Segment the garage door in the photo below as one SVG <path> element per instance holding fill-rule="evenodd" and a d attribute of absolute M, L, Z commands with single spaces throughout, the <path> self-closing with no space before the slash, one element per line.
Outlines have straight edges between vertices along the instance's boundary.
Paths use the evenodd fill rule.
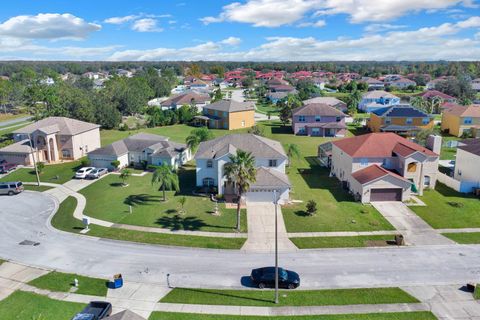
<path fill-rule="evenodd" d="M 273 202 L 273 190 L 270 190 L 261 189 L 257 190 L 252 190 L 246 193 L 246 200 L 249 202 Z"/>
<path fill-rule="evenodd" d="M 402 189 L 396 188 L 392 189 L 371 189 L 371 195 L 370 200 L 371 202 L 376 201 L 401 201 L 402 199 Z"/>

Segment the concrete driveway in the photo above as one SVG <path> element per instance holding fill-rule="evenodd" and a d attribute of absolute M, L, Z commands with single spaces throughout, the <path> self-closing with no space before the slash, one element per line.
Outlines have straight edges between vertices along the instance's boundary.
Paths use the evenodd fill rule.
<path fill-rule="evenodd" d="M 406 206 L 403 202 L 372 202 L 371 204 L 402 234 L 405 236 L 406 243 L 412 245 L 433 245 L 454 244 L 455 242 L 443 236 L 435 230 Z"/>

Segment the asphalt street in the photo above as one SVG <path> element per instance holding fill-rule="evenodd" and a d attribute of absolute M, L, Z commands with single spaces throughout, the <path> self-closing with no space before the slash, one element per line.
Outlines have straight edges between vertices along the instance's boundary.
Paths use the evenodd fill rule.
<path fill-rule="evenodd" d="M 121 272 L 127 280 L 143 282 L 165 283 L 167 273 L 171 273 L 171 283 L 175 286 L 202 287 L 242 287 L 242 278 L 249 275 L 251 268 L 273 264 L 274 255 L 269 254 L 247 253 L 239 251 L 196 249 L 147 245 L 118 241 L 107 240 L 67 233 L 53 229 L 48 221 L 57 205 L 53 198 L 41 193 L 28 191 L 16 196 L 0 196 L 0 258 L 9 259 L 29 265 L 94 276 L 108 277 Z M 280 255 L 280 265 L 300 273 L 303 288 L 325 288 L 393 286 L 438 285 L 464 283 L 468 281 L 480 282 L 480 246 L 449 245 L 423 246 L 396 248 L 379 248 L 304 250 Z M 37 246 L 18 244 L 25 240 L 40 242 Z"/>

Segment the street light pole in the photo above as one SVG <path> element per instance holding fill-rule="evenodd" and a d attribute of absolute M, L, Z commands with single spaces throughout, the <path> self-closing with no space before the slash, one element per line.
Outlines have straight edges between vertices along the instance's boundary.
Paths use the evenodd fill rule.
<path fill-rule="evenodd" d="M 36 173 L 37 185 L 40 186 L 40 180 L 38 170 L 36 163 L 36 159 L 35 159 L 37 151 L 35 154 L 33 148 L 30 134 L 28 134 L 28 138 L 31 151 L 33 159 L 33 163 L 35 172 Z"/>
<path fill-rule="evenodd" d="M 277 209 L 278 201 L 276 191 L 275 189 L 273 192 L 274 197 L 275 213 L 275 304 L 279 304 L 279 294 L 278 290 L 279 284 L 278 260 L 278 236 L 277 215 Z"/>

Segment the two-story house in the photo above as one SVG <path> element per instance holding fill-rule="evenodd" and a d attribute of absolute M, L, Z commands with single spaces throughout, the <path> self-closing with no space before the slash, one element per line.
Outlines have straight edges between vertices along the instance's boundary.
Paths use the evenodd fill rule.
<path fill-rule="evenodd" d="M 92 166 L 99 167 L 104 167 L 110 169 L 115 169 L 112 164 L 113 161 L 119 161 L 119 169 L 130 165 L 135 166 L 142 166 L 144 163 L 148 165 L 157 165 L 167 164 L 177 169 L 180 166 L 191 160 L 191 155 L 190 150 L 186 145 L 169 141 L 169 138 L 153 134 L 143 133 L 139 133 L 122 140 L 117 141 L 107 146 L 95 150 L 87 154 Z"/>
<path fill-rule="evenodd" d="M 459 137 L 466 133 L 470 134 L 475 137 L 480 137 L 480 106 L 476 105 L 465 106 L 455 105 L 450 105 L 447 107 L 445 107 L 442 115 L 441 130 L 447 132 L 452 135 Z"/>
<path fill-rule="evenodd" d="M 392 94 L 382 90 L 374 90 L 376 91 L 371 91 L 364 94 L 359 104 L 359 110 L 366 112 L 371 112 L 377 109 L 383 108 L 389 106 L 400 104 L 400 98 Z"/>
<path fill-rule="evenodd" d="M 34 160 L 38 162 L 53 163 L 60 162 L 66 160 L 75 160 L 100 147 L 100 138 L 99 125 L 68 118 L 64 117 L 48 117 L 16 130 L 12 132 L 15 143 L 0 149 L 0 160 L 4 160 L 10 163 L 25 165 L 33 165 Z"/>
<path fill-rule="evenodd" d="M 425 188 L 434 188 L 437 180 L 438 163 L 439 155 L 428 149 L 393 133 L 371 133 L 364 135 L 333 141 L 331 153 L 331 173 L 342 182 L 345 188 L 350 190 L 356 199 L 364 203 L 376 201 L 407 201 L 410 197 L 412 192 L 422 195 Z"/>
<path fill-rule="evenodd" d="M 435 90 L 427 90 L 415 96 L 421 97 L 423 100 L 428 101 L 438 100 L 444 103 L 457 103 L 457 99 L 456 98 L 439 91 Z"/>
<path fill-rule="evenodd" d="M 343 112 L 347 111 L 348 107 L 346 103 L 334 97 L 316 97 L 314 98 L 308 99 L 303 101 L 304 106 L 305 105 L 312 104 L 316 104 L 320 103 L 321 104 L 325 104 L 335 108 Z"/>
<path fill-rule="evenodd" d="M 192 92 L 188 92 L 184 93 L 181 93 L 159 103 L 162 110 L 174 110 L 178 109 L 184 105 L 195 106 L 199 112 L 202 112 L 204 106 L 210 103 L 211 98 L 207 95 L 203 95 Z"/>
<path fill-rule="evenodd" d="M 460 181 L 458 192 L 470 193 L 480 189 L 480 172 L 479 168 L 480 158 L 480 139 L 465 139 L 467 140 L 460 141 L 458 146 L 455 159 L 454 179 Z"/>
<path fill-rule="evenodd" d="M 298 135 L 338 137 L 339 136 L 343 137 L 346 133 L 345 114 L 339 110 L 326 104 L 318 103 L 311 103 L 295 109 L 292 112 L 292 127 L 294 134 Z"/>
<path fill-rule="evenodd" d="M 253 202 L 273 202 L 273 190 L 277 191 L 279 203 L 288 203 L 289 197 L 290 183 L 285 171 L 288 158 L 280 142 L 251 134 L 231 134 L 201 143 L 195 156 L 196 164 L 196 183 L 197 187 L 216 187 L 219 195 L 224 195 L 226 200 L 231 199 L 235 196 L 236 191 L 235 181 L 229 181 L 225 175 L 225 164 L 230 163 L 230 156 L 236 155 L 237 150 L 242 150 L 251 153 L 255 160 L 255 165 L 257 169 L 256 180 L 251 186 L 246 195 L 246 200 Z"/>
<path fill-rule="evenodd" d="M 371 112 L 370 117 L 367 122 L 367 126 L 371 132 L 392 132 L 406 136 L 415 136 L 417 132 L 424 130 L 433 129 L 434 125 L 434 121 L 433 117 L 418 109 L 410 105 L 404 105 L 402 104 L 378 109 Z"/>
<path fill-rule="evenodd" d="M 195 116 L 195 124 L 206 124 L 209 128 L 233 130 L 251 127 L 255 125 L 254 115 L 255 111 L 255 105 L 251 102 L 241 102 L 233 100 L 221 100 L 202 107 L 204 108 L 201 116 Z"/>

